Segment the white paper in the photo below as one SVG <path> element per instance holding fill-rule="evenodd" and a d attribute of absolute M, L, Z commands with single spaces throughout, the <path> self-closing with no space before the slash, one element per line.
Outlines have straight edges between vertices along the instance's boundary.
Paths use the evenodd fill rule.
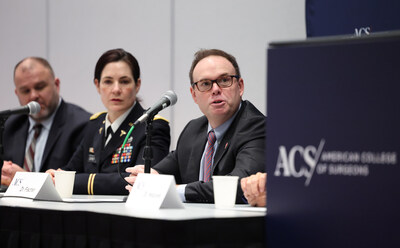
<path fill-rule="evenodd" d="M 176 191 L 176 185 L 174 177 L 171 175 L 158 175 L 154 174 L 141 173 L 137 177 L 132 189 L 128 197 L 126 204 L 130 207 L 137 209 L 141 209 L 154 210 L 162 208 L 184 208 L 183 204 L 180 199 Z"/>

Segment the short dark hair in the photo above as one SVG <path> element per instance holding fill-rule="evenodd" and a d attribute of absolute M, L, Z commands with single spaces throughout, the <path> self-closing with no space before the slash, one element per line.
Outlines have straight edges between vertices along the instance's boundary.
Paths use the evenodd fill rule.
<path fill-rule="evenodd" d="M 136 85 L 137 81 L 140 77 L 140 69 L 139 64 L 136 58 L 130 53 L 124 50 L 125 49 L 117 48 L 119 49 L 115 49 L 109 50 L 102 54 L 102 55 L 98 60 L 95 67 L 94 78 L 100 81 L 101 77 L 101 74 L 105 66 L 109 63 L 115 62 L 122 61 L 128 64 L 131 70 L 135 83 Z"/>
<path fill-rule="evenodd" d="M 224 51 L 217 49 L 201 49 L 195 53 L 193 62 L 192 63 L 189 74 L 190 79 L 190 83 L 193 84 L 193 73 L 194 69 L 199 62 L 200 61 L 205 58 L 211 56 L 220 56 L 226 58 L 233 66 L 238 76 L 241 77 L 240 70 L 235 57 L 230 54 L 229 54 Z"/>
<path fill-rule="evenodd" d="M 32 57 L 27 57 L 23 59 L 16 64 L 14 68 L 14 77 L 15 79 L 15 74 L 16 70 L 22 62 L 23 62 L 29 59 L 36 61 L 42 65 L 49 70 L 49 71 L 53 78 L 55 77 L 54 71 L 53 70 L 51 66 L 47 60 L 45 59 L 44 58 L 31 56 Z"/>

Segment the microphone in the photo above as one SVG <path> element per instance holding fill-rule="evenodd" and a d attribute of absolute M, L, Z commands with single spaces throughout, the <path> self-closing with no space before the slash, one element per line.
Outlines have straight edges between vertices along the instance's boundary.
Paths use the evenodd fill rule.
<path fill-rule="evenodd" d="M 152 118 L 155 115 L 160 111 L 165 108 L 171 105 L 171 106 L 175 104 L 177 101 L 177 95 L 172 90 L 168 90 L 159 101 L 150 108 L 147 110 L 145 112 L 142 116 L 135 121 L 134 126 L 145 121 L 150 117 Z"/>
<path fill-rule="evenodd" d="M 31 101 L 26 105 L 22 106 L 12 109 L 8 110 L 0 111 L 0 116 L 9 116 L 15 114 L 31 114 L 29 115 L 35 114 L 39 112 L 41 108 L 39 103 L 35 101 Z"/>

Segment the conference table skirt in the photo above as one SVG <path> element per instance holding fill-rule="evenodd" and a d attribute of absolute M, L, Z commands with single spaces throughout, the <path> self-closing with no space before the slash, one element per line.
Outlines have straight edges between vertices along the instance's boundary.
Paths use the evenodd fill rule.
<path fill-rule="evenodd" d="M 0 206 L 0 247 L 76 247 L 80 248 L 93 247 L 109 248 L 114 247 L 264 247 L 265 241 L 265 217 L 227 218 L 217 218 L 182 220 L 164 220 L 132 217 L 84 211 L 64 211 L 6 206 Z"/>

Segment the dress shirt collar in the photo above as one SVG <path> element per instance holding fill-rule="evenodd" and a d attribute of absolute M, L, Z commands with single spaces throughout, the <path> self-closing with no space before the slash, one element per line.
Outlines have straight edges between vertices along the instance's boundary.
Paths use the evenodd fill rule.
<path fill-rule="evenodd" d="M 241 102 L 238 109 L 233 116 L 221 125 L 214 129 L 215 134 L 218 142 L 221 140 L 225 133 L 228 129 L 239 111 L 242 105 Z M 207 133 L 211 130 L 213 130 L 209 122 L 208 125 Z"/>

